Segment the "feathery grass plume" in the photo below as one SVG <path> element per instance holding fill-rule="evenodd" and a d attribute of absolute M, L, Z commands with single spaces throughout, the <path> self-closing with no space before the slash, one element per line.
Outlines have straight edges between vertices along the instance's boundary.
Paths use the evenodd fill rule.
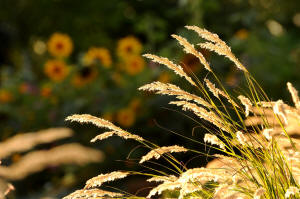
<path fill-rule="evenodd" d="M 189 151 L 185 148 L 180 146 L 175 145 L 173 146 L 166 146 L 158 148 L 152 150 L 142 157 L 139 163 L 142 163 L 149 160 L 153 158 L 158 159 L 164 154 L 167 153 L 172 153 L 176 152 L 176 153 L 180 152 L 184 152 Z"/>
<path fill-rule="evenodd" d="M 210 41 L 199 45 L 220 54 L 224 55 L 236 64 L 237 68 L 243 71 L 249 91 L 248 98 L 241 95 L 237 97 L 246 108 L 244 112 L 233 100 L 236 96 L 229 95 L 217 76 L 211 69 L 201 54 L 184 38 L 176 35 L 172 36 L 178 40 L 186 53 L 192 54 L 199 58 L 201 63 L 205 65 L 218 83 L 222 90 L 216 88 L 209 80 L 205 80 L 208 85 L 208 89 L 218 98 L 220 106 L 211 99 L 206 87 L 199 82 L 198 88 L 203 95 L 199 96 L 184 91 L 175 85 L 155 82 L 142 86 L 139 90 L 153 91 L 158 94 L 175 96 L 179 101 L 173 101 L 169 103 L 181 107 L 185 111 L 191 111 L 200 119 L 207 121 L 215 126 L 201 124 L 207 132 L 204 136 L 204 143 L 188 137 L 182 136 L 190 141 L 204 145 L 209 144 L 218 146 L 212 146 L 215 150 L 219 150 L 222 154 L 211 155 L 192 149 L 188 149 L 191 152 L 216 158 L 207 164 L 206 168 L 202 167 L 189 169 L 186 164 L 174 158 L 170 153 L 176 151 L 171 147 L 160 147 L 147 140 L 137 137 L 132 138 L 133 134 L 123 130 L 108 121 L 89 115 L 73 115 L 66 119 L 83 123 L 92 123 L 97 126 L 109 129 L 112 132 L 106 132 L 95 137 L 92 141 L 101 140 L 114 135 L 135 139 L 151 151 L 140 159 L 140 163 L 150 163 L 145 161 L 163 156 L 170 166 L 161 165 L 164 170 L 154 169 L 149 166 L 141 165 L 150 170 L 150 173 L 129 171 L 127 172 L 103 174 L 89 180 L 86 186 L 82 191 L 100 186 L 105 182 L 125 177 L 130 174 L 143 175 L 147 177 L 151 176 L 149 182 L 161 182 L 151 189 L 147 198 L 159 195 L 166 191 L 173 192 L 180 199 L 202 198 L 225 199 L 267 199 L 293 197 L 297 198 L 300 181 L 300 143 L 299 139 L 300 131 L 300 112 L 297 107 L 298 99 L 296 89 L 288 85 L 291 94 L 296 107 L 292 107 L 280 101 L 274 102 L 270 101 L 265 93 L 259 85 L 232 53 L 230 48 L 215 34 L 195 26 L 187 26 L 187 29 L 197 32 L 200 37 Z M 183 70 L 180 66 L 175 64 L 166 58 L 159 57 L 154 55 L 146 54 L 145 56 L 158 63 L 163 64 L 188 81 L 193 85 L 197 86 L 194 82 Z M 218 96 L 226 97 L 232 106 L 230 110 L 222 102 Z M 183 152 L 188 150 L 182 146 L 178 151 Z M 133 195 L 121 197 L 126 198 L 134 197 L 144 198 Z M 246 114 L 241 116 L 241 112 Z M 89 198 L 85 196 L 81 198 Z"/>
<path fill-rule="evenodd" d="M 292 186 L 290 187 L 286 190 L 285 197 L 286 198 L 290 198 L 292 196 L 296 197 L 298 195 L 299 198 L 299 188 Z"/>
<path fill-rule="evenodd" d="M 155 55 L 149 54 L 144 54 L 143 56 L 157 63 L 165 65 L 167 67 L 172 70 L 178 75 L 181 77 L 183 77 L 191 84 L 195 86 L 197 86 L 195 82 L 193 81 L 191 77 L 190 77 L 186 74 L 181 66 L 174 63 L 167 58 L 161 57 Z"/>
<path fill-rule="evenodd" d="M 183 194 L 193 192 L 190 190 L 200 191 L 198 190 L 203 190 L 203 186 L 201 185 L 204 185 L 209 182 L 217 183 L 218 184 L 222 184 L 228 182 L 228 183 L 232 183 L 232 174 L 223 169 L 219 169 L 199 168 L 192 168 L 194 169 L 189 169 L 183 173 L 181 175 L 175 183 L 179 183 L 180 185 L 182 195 Z M 196 194 L 199 198 L 198 194 Z"/>
<path fill-rule="evenodd" d="M 34 151 L 29 153 L 25 155 L 17 162 L 9 166 L 0 166 L 0 177 L 4 178 L 8 180 L 20 180 L 33 173 L 35 173 L 53 165 L 72 164 L 76 164 L 81 165 L 86 164 L 92 162 L 98 162 L 103 160 L 103 153 L 97 150 L 92 149 L 87 147 L 84 147 L 78 144 L 66 144 L 59 146 L 55 147 L 49 150 Z"/>
<path fill-rule="evenodd" d="M 145 140 L 141 137 L 133 134 L 130 134 L 126 132 L 110 131 L 112 132 L 106 132 L 98 135 L 94 138 L 90 141 L 92 142 L 95 142 L 97 140 L 101 140 L 105 139 L 114 135 L 116 135 L 125 139 L 133 139 L 139 141 L 143 141 Z"/>
<path fill-rule="evenodd" d="M 81 189 L 83 190 L 78 190 L 67 196 L 62 199 L 78 199 L 87 198 L 91 199 L 102 198 L 113 197 L 111 198 L 117 197 L 121 197 L 124 195 L 119 193 L 107 191 L 99 189 Z"/>
<path fill-rule="evenodd" d="M 238 107 L 238 106 L 226 93 L 219 89 L 215 87 L 215 85 L 207 79 L 205 78 L 204 80 L 206 84 L 207 88 L 208 87 L 210 92 L 213 93 L 214 96 L 218 98 L 219 98 L 219 94 L 220 95 L 227 99 L 229 103 L 230 103 L 235 106 Z"/>
<path fill-rule="evenodd" d="M 288 123 L 287 119 L 285 115 L 285 110 L 283 106 L 284 106 L 284 104 L 282 100 L 278 100 L 277 102 L 276 100 L 275 106 L 274 104 L 273 110 L 275 114 L 282 117 L 285 123 L 285 124 L 289 124 Z"/>
<path fill-rule="evenodd" d="M 259 199 L 264 195 L 265 191 L 265 189 L 261 187 L 257 189 L 254 194 L 254 199 Z"/>
<path fill-rule="evenodd" d="M 157 186 L 150 191 L 147 197 L 147 198 L 151 198 L 153 196 L 157 194 L 160 195 L 163 191 L 168 190 L 174 190 L 181 187 L 181 183 L 177 181 L 173 182 L 168 181 L 166 182 L 165 182 Z"/>
<path fill-rule="evenodd" d="M 192 101 L 207 108 L 213 108 L 212 105 L 202 98 L 198 96 L 187 92 L 181 89 L 177 86 L 169 83 L 153 82 L 149 84 L 147 84 L 139 88 L 139 90 L 148 91 L 156 91 L 157 94 L 167 95 L 171 95 L 176 96 L 176 98 L 181 100 Z"/>
<path fill-rule="evenodd" d="M 272 134 L 273 130 L 274 129 L 263 129 L 262 133 L 266 139 L 270 141 L 272 138 L 274 134 Z"/>
<path fill-rule="evenodd" d="M 66 121 L 70 121 L 74 122 L 75 121 L 81 123 L 91 123 L 98 127 L 106 128 L 113 131 L 115 136 L 116 135 L 117 135 L 125 139 L 134 139 L 138 141 L 143 141 L 143 137 L 142 139 L 141 137 L 130 133 L 116 126 L 110 122 L 101 118 L 96 117 L 88 114 L 75 114 L 71 116 L 67 116 Z M 110 132 L 108 133 L 106 133 L 103 135 L 100 134 L 98 138 L 96 136 L 93 140 L 92 138 L 92 141 L 95 141 L 100 138 L 101 139 L 103 139 L 107 137 L 112 136 L 112 133 Z"/>
<path fill-rule="evenodd" d="M 251 99 L 249 99 L 246 97 L 242 95 L 238 96 L 238 98 L 245 107 L 245 115 L 246 117 L 249 116 L 250 111 L 252 111 L 252 108 L 253 106 L 250 100 Z"/>
<path fill-rule="evenodd" d="M 229 127 L 230 129 L 230 124 L 224 123 L 227 121 L 224 121 L 212 111 L 208 111 L 205 109 L 196 105 L 197 104 L 187 102 L 185 101 L 172 101 L 168 103 L 171 104 L 173 104 L 178 106 L 182 106 L 182 107 L 184 111 L 189 110 L 196 114 L 198 117 L 212 123 L 213 124 L 224 131 L 229 132 L 230 132 Z"/>
<path fill-rule="evenodd" d="M 230 47 L 223 41 L 220 39 L 218 35 L 210 32 L 204 29 L 202 29 L 196 26 L 186 26 L 187 29 L 193 30 L 201 37 L 206 40 L 211 41 L 202 44 L 198 44 L 203 48 L 207 48 L 206 49 L 216 52 L 218 54 L 223 55 L 230 59 L 230 60 L 236 64 L 237 68 L 243 71 L 248 73 L 247 69 L 244 67 L 234 55 L 231 51 Z"/>
<path fill-rule="evenodd" d="M 243 133 L 244 132 L 238 131 L 236 132 L 236 136 L 240 144 L 245 145 L 246 145 L 247 141 L 247 139 Z"/>
<path fill-rule="evenodd" d="M 10 138 L 5 141 L 0 143 L 0 159 L 7 157 L 14 153 L 19 152 L 23 152 L 31 149 L 35 146 L 39 144 L 50 143 L 54 141 L 72 136 L 73 133 L 71 129 L 65 128 L 51 128 L 49 129 L 43 130 L 36 132 L 20 134 L 15 135 L 15 136 Z"/>
<path fill-rule="evenodd" d="M 287 86 L 289 91 L 292 97 L 293 103 L 294 101 L 295 107 L 299 110 L 300 108 L 300 102 L 298 94 L 298 92 L 289 81 L 287 84 Z"/>
<path fill-rule="evenodd" d="M 194 45 L 190 43 L 184 38 L 180 36 L 173 34 L 174 35 L 170 35 L 174 38 L 184 47 L 184 51 L 189 54 L 191 54 L 197 57 L 202 65 L 204 66 L 204 68 L 210 72 L 212 72 L 212 71 L 208 63 L 202 54 L 194 48 Z"/>
<path fill-rule="evenodd" d="M 85 189 L 86 188 L 93 188 L 101 186 L 103 183 L 116 180 L 117 179 L 121 179 L 126 177 L 130 174 L 129 172 L 119 171 L 115 171 L 110 173 L 105 174 L 101 174 L 88 180 L 86 183 Z"/>
<path fill-rule="evenodd" d="M 149 182 L 173 182 L 177 180 L 178 178 L 176 176 L 172 175 L 168 176 L 155 176 L 146 180 Z"/>
<path fill-rule="evenodd" d="M 210 143 L 212 145 L 216 145 L 220 147 L 221 149 L 225 149 L 225 146 L 223 142 L 221 141 L 220 140 L 216 135 L 209 134 L 205 134 L 204 138 L 204 142 L 206 143 Z"/>

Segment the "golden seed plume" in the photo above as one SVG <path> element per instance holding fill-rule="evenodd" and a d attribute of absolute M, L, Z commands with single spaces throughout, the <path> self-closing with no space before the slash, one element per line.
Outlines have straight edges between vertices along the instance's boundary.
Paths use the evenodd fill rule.
<path fill-rule="evenodd" d="M 226 56 L 228 58 L 233 62 L 236 64 L 237 68 L 243 71 L 248 73 L 247 69 L 246 69 L 234 55 L 231 51 L 230 47 L 223 41 L 220 39 L 218 35 L 210 32 L 204 29 L 202 29 L 196 26 L 186 26 L 187 29 L 193 30 L 201 37 L 211 42 L 209 42 L 203 43 L 198 45 L 202 46 L 201 47 L 215 52 L 220 55 Z"/>
<path fill-rule="evenodd" d="M 237 131 L 236 134 L 236 136 L 238 140 L 241 145 L 246 145 L 248 140 L 247 139 L 244 134 L 243 132 L 239 131 Z"/>
<path fill-rule="evenodd" d="M 265 189 L 261 187 L 262 188 L 259 188 L 255 191 L 253 199 L 259 199 L 264 195 L 265 191 Z"/>
<path fill-rule="evenodd" d="M 81 123 L 91 123 L 98 127 L 106 128 L 110 130 L 112 130 L 112 132 L 107 132 L 103 134 L 100 134 L 99 137 L 95 137 L 92 141 L 92 142 L 97 140 L 98 139 L 104 139 L 113 135 L 117 135 L 125 139 L 134 139 L 138 141 L 143 141 L 144 139 L 136 135 L 130 133 L 116 126 L 110 122 L 101 118 L 96 117 L 88 114 L 76 114 L 66 118 L 67 121 L 71 121 L 73 122 L 75 121 Z M 113 134 L 111 133 L 114 132 Z"/>
<path fill-rule="evenodd" d="M 155 55 L 149 54 L 144 54 L 143 56 L 150 59 L 155 62 L 161 64 L 165 65 L 167 67 L 172 70 L 178 75 L 181 77 L 183 77 L 191 84 L 195 86 L 197 86 L 195 82 L 186 74 L 181 66 L 174 63 L 167 58 L 161 57 Z"/>
<path fill-rule="evenodd" d="M 75 121 L 81 123 L 91 123 L 98 127 L 102 128 L 106 128 L 115 131 L 123 131 L 122 129 L 116 126 L 110 122 L 101 118 L 87 114 L 75 114 L 71 116 L 69 116 L 64 120 L 73 122 Z"/>
<path fill-rule="evenodd" d="M 177 180 L 178 178 L 176 176 L 172 175 L 168 176 L 155 176 L 146 180 L 149 182 L 173 182 Z"/>
<path fill-rule="evenodd" d="M 23 152 L 31 149 L 35 146 L 39 144 L 50 143 L 54 141 L 72 136 L 73 133 L 71 129 L 65 128 L 52 128 L 44 130 L 43 130 L 36 132 L 20 134 L 18 134 L 10 138 L 5 141 L 0 143 L 0 159 L 7 157 L 14 153 L 19 152 Z"/>
<path fill-rule="evenodd" d="M 146 155 L 142 157 L 139 163 L 142 163 L 149 160 L 153 158 L 158 159 L 165 153 L 184 152 L 189 151 L 185 148 L 180 146 L 174 145 L 172 146 L 167 146 L 154 149 L 147 153 Z"/>
<path fill-rule="evenodd" d="M 222 183 L 226 182 L 224 181 L 232 180 L 232 174 L 227 172 L 225 169 L 213 169 L 205 168 L 201 167 L 203 168 L 196 168 L 190 169 L 181 174 L 181 175 L 177 181 L 183 184 L 187 183 L 192 182 L 198 183 L 200 185 L 210 181 Z"/>
<path fill-rule="evenodd" d="M 130 174 L 129 172 L 119 171 L 115 171 L 110 173 L 105 174 L 101 174 L 88 180 L 86 183 L 85 189 L 87 189 L 101 186 L 103 183 L 116 180 L 117 179 L 121 179 L 126 177 Z"/>
<path fill-rule="evenodd" d="M 187 195 L 191 193 L 195 193 L 193 192 L 200 191 L 202 188 L 202 186 L 195 183 L 185 183 L 181 186 L 180 193 L 178 199 L 184 199 L 186 195 Z"/>
<path fill-rule="evenodd" d="M 230 127 L 226 124 L 224 122 L 224 120 L 223 120 L 212 111 L 208 111 L 205 109 L 196 105 L 196 104 L 184 101 L 172 101 L 168 104 L 173 104 L 179 106 L 181 106 L 184 111 L 189 110 L 196 114 L 199 117 L 205 120 L 210 122 L 216 126 L 220 129 L 224 130 L 222 131 L 230 132 Z"/>
<path fill-rule="evenodd" d="M 218 186 L 215 190 L 213 198 L 216 199 L 223 199 L 224 195 L 224 193 L 228 193 L 228 191 L 230 187 L 230 184 L 229 186 L 226 182 L 225 184 L 222 184 L 218 185 Z"/>
<path fill-rule="evenodd" d="M 288 121 L 286 117 L 285 112 L 284 104 L 282 100 L 278 100 L 278 102 L 277 100 L 273 108 L 274 113 L 283 118 L 285 124 L 288 124 Z"/>
<path fill-rule="evenodd" d="M 98 135 L 91 140 L 91 142 L 94 142 L 98 140 L 102 140 L 110 137 L 114 135 L 116 135 L 125 139 L 133 139 L 139 141 L 143 141 L 145 140 L 141 137 L 133 134 L 130 134 L 126 132 L 110 131 L 112 132 L 106 132 Z"/>
<path fill-rule="evenodd" d="M 97 162 L 102 161 L 104 156 L 102 152 L 86 147 L 84 147 L 78 144 L 66 144 L 59 146 L 55 147 L 49 150 L 34 151 L 29 153 L 25 155 L 17 162 L 8 167 L 4 166 L 0 166 L 0 176 L 6 179 L 11 180 L 20 180 L 33 173 L 38 172 L 48 167 L 53 165 L 72 164 L 76 164 L 81 165 L 92 162 Z"/>
<path fill-rule="evenodd" d="M 274 130 L 272 129 L 263 129 L 262 133 L 265 138 L 270 141 L 272 139 Z"/>
<path fill-rule="evenodd" d="M 299 190 L 300 192 L 299 188 L 298 188 L 294 186 L 290 186 L 286 191 L 285 196 L 285 198 L 290 198 L 292 196 L 296 196 L 296 194 L 299 194 Z"/>
<path fill-rule="evenodd" d="M 200 27 L 194 26 L 185 26 L 187 29 L 195 31 L 200 37 L 209 41 L 213 42 L 218 45 L 223 46 L 227 46 L 225 42 L 221 40 L 217 34 L 212 33 L 205 29 L 201 29 Z"/>
<path fill-rule="evenodd" d="M 245 107 L 245 115 L 246 117 L 249 116 L 250 111 L 252 111 L 252 106 L 253 106 L 250 100 L 251 99 L 249 99 L 246 97 L 242 95 L 238 96 L 238 98 Z"/>
<path fill-rule="evenodd" d="M 206 143 L 210 143 L 210 144 L 219 146 L 221 149 L 225 149 L 225 146 L 221 140 L 220 142 L 220 139 L 215 135 L 209 134 L 205 134 L 204 138 L 204 142 Z"/>
<path fill-rule="evenodd" d="M 165 182 L 157 186 L 150 191 L 147 197 L 148 198 L 150 198 L 155 195 L 158 194 L 160 195 L 163 191 L 168 190 L 174 190 L 181 187 L 181 183 L 177 181 L 173 182 L 168 182 L 170 181 L 166 182 Z"/>
<path fill-rule="evenodd" d="M 300 102 L 298 94 L 298 92 L 289 81 L 287 84 L 287 86 L 289 91 L 292 97 L 293 103 L 294 101 L 295 106 L 299 111 L 300 109 Z"/>
<path fill-rule="evenodd" d="M 177 86 L 169 83 L 168 84 L 159 82 L 153 82 L 149 84 L 147 84 L 139 88 L 139 90 L 148 91 L 156 91 L 157 94 L 167 95 L 171 95 L 176 96 L 177 99 L 196 102 L 198 104 L 208 108 L 212 108 L 212 106 L 206 101 L 202 98 L 193 94 L 187 92 L 183 90 Z"/>
<path fill-rule="evenodd" d="M 219 98 L 219 94 L 220 95 L 227 99 L 229 103 L 230 103 L 234 106 L 238 107 L 238 105 L 223 91 L 215 87 L 215 85 L 207 79 L 205 78 L 204 80 L 206 84 L 206 85 L 209 89 L 209 90 L 215 97 Z"/>
<path fill-rule="evenodd" d="M 202 54 L 194 48 L 194 45 L 190 43 L 184 38 L 180 36 L 173 34 L 174 35 L 170 35 L 174 38 L 179 42 L 179 44 L 183 46 L 185 48 L 183 48 L 186 53 L 191 54 L 197 57 L 202 65 L 204 66 L 204 68 L 210 72 L 212 72 L 212 71 L 208 63 Z"/>
<path fill-rule="evenodd" d="M 82 190 L 78 190 L 63 198 L 64 199 L 81 199 L 86 198 L 93 199 L 100 198 L 104 198 L 113 197 L 111 198 L 118 197 L 122 197 L 123 195 L 123 194 L 107 191 L 99 189 L 80 189 Z"/>

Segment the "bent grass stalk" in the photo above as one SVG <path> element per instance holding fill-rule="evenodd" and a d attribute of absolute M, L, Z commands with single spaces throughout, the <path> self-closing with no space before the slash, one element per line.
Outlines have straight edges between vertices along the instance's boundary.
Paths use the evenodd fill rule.
<path fill-rule="evenodd" d="M 198 123 L 208 132 L 202 141 L 179 134 L 174 133 L 200 145 L 209 145 L 221 154 L 209 155 L 203 152 L 176 145 L 165 147 L 161 147 L 139 136 L 126 131 L 105 120 L 86 114 L 69 116 L 66 120 L 84 123 L 91 123 L 99 127 L 112 130 L 95 137 L 92 141 L 101 140 L 116 135 L 126 139 L 134 139 L 151 151 L 142 157 L 139 162 L 143 168 L 148 168 L 150 172 L 138 171 L 122 171 L 109 173 L 100 175 L 87 181 L 86 187 L 71 194 L 63 199 L 106 197 L 104 198 L 144 198 L 127 193 L 109 192 L 101 189 L 103 183 L 131 175 L 142 175 L 150 178 L 146 181 L 161 183 L 149 191 L 148 198 L 162 194 L 166 191 L 172 192 L 177 191 L 177 197 L 181 199 L 189 198 L 256 199 L 270 199 L 299 198 L 300 166 L 299 141 L 291 137 L 295 134 L 300 134 L 300 104 L 297 90 L 289 82 L 287 85 L 292 97 L 295 107 L 289 106 L 282 101 L 272 102 L 241 62 L 235 57 L 230 48 L 218 35 L 195 26 L 186 26 L 187 30 L 194 30 L 199 36 L 207 41 L 198 45 L 201 47 L 226 57 L 234 63 L 237 69 L 243 73 L 247 83 L 248 93 L 237 96 L 230 95 L 203 55 L 186 39 L 177 35 L 172 35 L 179 43 L 185 52 L 196 56 L 208 71 L 206 80 L 200 80 L 194 75 L 192 77 L 185 73 L 181 66 L 171 61 L 167 58 L 149 54 L 143 55 L 153 61 L 166 66 L 198 90 L 201 96 L 182 90 L 177 85 L 154 82 L 138 88 L 144 91 L 152 91 L 157 94 L 174 96 L 178 99 L 169 103 L 181 107 L 183 111 L 189 111 L 196 115 L 199 119 Z M 185 152 L 215 157 L 205 168 L 188 168 L 170 153 Z M 170 165 L 169 174 L 146 165 L 154 162 L 148 160 L 162 158 Z M 215 128 L 210 128 L 201 124 L 202 119 L 212 124 Z M 215 80 L 218 86 L 213 84 L 209 77 Z M 204 86 L 204 81 L 208 89 Z M 166 165 L 161 165 L 163 169 Z"/>

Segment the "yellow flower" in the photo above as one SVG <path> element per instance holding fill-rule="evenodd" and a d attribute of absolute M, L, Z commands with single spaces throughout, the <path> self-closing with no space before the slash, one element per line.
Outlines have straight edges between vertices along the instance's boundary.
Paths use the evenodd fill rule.
<path fill-rule="evenodd" d="M 68 57 L 71 53 L 73 49 L 73 44 L 71 39 L 68 35 L 59 33 L 54 33 L 50 38 L 48 42 L 48 50 L 51 55 L 58 57 Z"/>
<path fill-rule="evenodd" d="M 118 43 L 117 48 L 117 52 L 118 56 L 124 59 L 131 55 L 137 55 L 141 53 L 142 47 L 142 46 L 139 40 L 136 38 L 132 36 L 128 36 L 124 38 L 119 40 Z"/>
<path fill-rule="evenodd" d="M 145 61 L 144 60 L 141 56 L 133 55 L 129 57 L 125 60 L 125 68 L 126 72 L 130 75 L 135 75 L 143 71 L 145 65 Z"/>
<path fill-rule="evenodd" d="M 52 87 L 50 85 L 46 84 L 42 86 L 40 90 L 40 94 L 42 97 L 47 98 L 51 96 L 52 92 Z"/>
<path fill-rule="evenodd" d="M 241 40 L 244 40 L 248 38 L 249 32 L 245 29 L 241 29 L 239 30 L 235 33 L 235 35 L 236 37 Z"/>
<path fill-rule="evenodd" d="M 117 114 L 116 116 L 117 122 L 121 125 L 125 127 L 129 127 L 133 125 L 135 121 L 135 114 L 133 110 L 128 108 L 124 108 L 126 109 L 121 109 Z"/>
<path fill-rule="evenodd" d="M 129 107 L 133 110 L 137 112 L 141 107 L 141 99 L 137 98 L 135 98 L 129 103 Z"/>
<path fill-rule="evenodd" d="M 82 87 L 91 82 L 97 77 L 98 73 L 98 71 L 94 68 L 88 67 L 84 67 L 84 68 L 74 75 L 72 79 L 72 84 L 76 87 Z"/>
<path fill-rule="evenodd" d="M 109 112 L 107 112 L 103 114 L 102 117 L 104 119 L 112 122 L 113 120 L 113 113 Z"/>
<path fill-rule="evenodd" d="M 125 81 L 124 80 L 121 74 L 117 72 L 114 72 L 111 77 L 112 77 L 112 80 L 119 86 L 124 86 Z"/>
<path fill-rule="evenodd" d="M 0 103 L 7 103 L 12 101 L 13 99 L 13 95 L 7 90 L 1 89 L 0 92 Z"/>
<path fill-rule="evenodd" d="M 69 69 L 65 64 L 63 61 L 57 60 L 48 60 L 45 64 L 44 68 L 44 72 L 50 79 L 54 81 L 59 82 L 65 79 L 69 73 Z"/>
<path fill-rule="evenodd" d="M 158 80 L 159 82 L 168 83 L 171 81 L 171 77 L 169 73 L 167 72 L 162 72 L 158 78 Z"/>
<path fill-rule="evenodd" d="M 103 48 L 91 47 L 86 54 L 85 54 L 83 59 L 84 65 L 90 65 L 94 63 L 95 61 L 99 61 L 104 67 L 109 68 L 111 67 L 112 61 L 110 53 L 106 48 Z"/>

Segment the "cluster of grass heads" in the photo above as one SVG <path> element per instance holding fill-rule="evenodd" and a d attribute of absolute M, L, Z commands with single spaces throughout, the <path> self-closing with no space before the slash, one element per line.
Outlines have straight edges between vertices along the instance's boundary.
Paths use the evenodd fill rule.
<path fill-rule="evenodd" d="M 232 53 L 230 47 L 215 34 L 195 26 L 185 26 L 207 42 L 197 44 L 202 48 L 212 51 L 229 59 L 244 75 L 247 88 L 244 95 L 234 96 L 229 93 L 205 58 L 195 46 L 179 35 L 172 35 L 179 43 L 187 54 L 191 54 L 199 59 L 207 71 L 206 77 L 203 81 L 192 74 L 188 75 L 181 66 L 163 57 L 148 54 L 144 55 L 153 61 L 164 65 L 176 73 L 197 89 L 197 95 L 183 90 L 177 86 L 169 83 L 154 82 L 141 87 L 140 90 L 152 91 L 158 94 L 175 96 L 176 100 L 169 103 L 180 107 L 185 111 L 189 111 L 196 115 L 196 121 L 205 131 L 204 140 L 199 140 L 195 137 L 192 139 L 179 134 L 192 142 L 207 146 L 219 152 L 211 155 L 195 149 L 176 145 L 160 147 L 154 143 L 120 128 L 106 120 L 88 114 L 68 116 L 67 120 L 82 123 L 90 123 L 109 130 L 95 137 L 92 141 L 102 140 L 115 135 L 119 136 L 125 139 L 133 139 L 151 151 L 140 158 L 139 164 L 149 171 L 115 171 L 97 176 L 87 181 L 85 187 L 65 197 L 65 199 L 86 198 L 145 198 L 121 191 L 117 193 L 102 189 L 104 183 L 127 177 L 131 175 L 142 175 L 148 177 L 147 181 L 160 183 L 149 191 L 148 198 L 162 194 L 166 191 L 173 192 L 172 196 L 179 198 L 230 198 L 234 199 L 249 198 L 264 198 L 268 199 L 291 198 L 300 198 L 299 191 L 300 173 L 298 148 L 300 144 L 292 137 L 299 133 L 300 109 L 300 103 L 297 91 L 289 82 L 288 87 L 296 107 L 285 104 L 282 100 L 270 101 L 264 91 L 250 74 L 246 68 Z M 216 158 L 205 167 L 189 168 L 170 153 L 184 152 Z M 162 157 L 170 166 L 160 165 L 162 170 L 155 169 L 146 164 Z M 165 172 L 166 167 L 169 172 Z"/>

